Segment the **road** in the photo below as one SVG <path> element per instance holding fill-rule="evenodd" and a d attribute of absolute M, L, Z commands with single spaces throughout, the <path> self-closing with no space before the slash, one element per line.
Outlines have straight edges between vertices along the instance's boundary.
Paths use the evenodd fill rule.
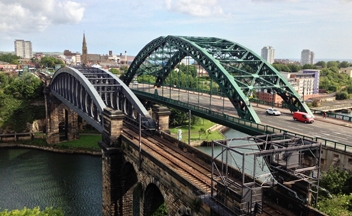
<path fill-rule="evenodd" d="M 263 125 L 264 124 L 270 125 L 281 128 L 301 134 L 305 134 L 310 136 L 321 137 L 326 139 L 331 140 L 350 145 L 352 145 L 352 129 L 344 126 L 322 121 L 318 118 L 315 118 L 315 122 L 312 124 L 306 124 L 302 122 L 294 121 L 291 114 L 283 112 L 281 116 L 274 116 L 266 115 L 265 110 L 266 109 L 256 108 L 256 112 L 261 120 Z"/>
<path fill-rule="evenodd" d="M 267 107 L 261 105 L 257 106 L 254 102 L 252 105 L 261 121 L 261 124 L 273 126 L 297 133 L 315 137 L 319 137 L 352 146 L 352 128 L 344 126 L 343 124 L 335 124 L 331 122 L 324 121 L 320 118 L 315 118 L 315 122 L 312 124 L 307 124 L 300 122 L 294 121 L 291 114 L 286 110 L 282 110 L 282 115 L 278 116 L 270 116 L 265 113 Z M 238 117 L 236 110 L 228 99 L 217 96 L 212 96 L 210 101 L 209 94 L 200 94 L 196 92 L 189 92 L 175 88 L 164 87 L 157 89 L 158 95 L 195 105 L 207 108 L 217 112 L 221 112 Z M 152 86 L 144 84 L 132 85 L 131 83 L 130 88 L 152 93 L 156 90 Z"/>

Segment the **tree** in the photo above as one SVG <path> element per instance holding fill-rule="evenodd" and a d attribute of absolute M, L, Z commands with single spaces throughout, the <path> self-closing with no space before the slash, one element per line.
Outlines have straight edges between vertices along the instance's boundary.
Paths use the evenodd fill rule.
<path fill-rule="evenodd" d="M 20 59 L 20 57 L 13 54 L 9 54 L 11 53 L 7 54 L 1 54 L 0 57 L 0 61 L 7 62 L 11 64 L 19 64 L 18 59 Z"/>
<path fill-rule="evenodd" d="M 316 66 L 320 66 L 322 68 L 326 68 L 327 66 L 326 62 L 324 61 L 319 61 L 314 65 Z"/>
<path fill-rule="evenodd" d="M 186 112 L 181 111 L 170 107 L 170 109 L 169 107 L 171 113 L 170 116 L 170 125 L 174 126 L 178 126 L 182 125 L 186 123 L 188 119 L 188 113 Z"/>
<path fill-rule="evenodd" d="M 352 181 L 352 174 L 348 173 L 348 171 L 341 170 L 338 168 L 331 167 L 328 172 L 326 172 L 321 175 L 320 186 L 329 192 L 329 196 L 325 193 L 319 193 L 319 197 L 320 201 L 318 203 L 318 209 L 323 212 L 329 215 L 334 216 L 346 215 L 350 215 L 352 208 L 352 189 L 351 185 Z"/>
<path fill-rule="evenodd" d="M 346 172 L 342 172 L 337 168 L 331 167 L 328 172 L 322 174 L 320 182 L 320 186 L 324 188 L 333 194 L 338 194 L 342 192 L 342 188 L 347 178 L 348 173 Z"/>
<path fill-rule="evenodd" d="M 318 202 L 318 209 L 323 212 L 330 216 L 336 216 L 351 215 L 352 207 L 352 194 L 347 195 L 343 194 L 344 195 L 336 195 L 332 197 L 334 198 L 325 198 Z"/>
<path fill-rule="evenodd" d="M 346 92 L 347 90 L 348 94 L 352 94 L 352 85 L 350 85 L 346 87 Z"/>
<path fill-rule="evenodd" d="M 304 65 L 303 65 L 302 69 L 317 69 L 317 67 L 315 65 L 311 64 L 306 64 Z"/>
<path fill-rule="evenodd" d="M 5 93 L 9 95 L 10 94 L 19 99 L 32 99 L 40 97 L 42 94 L 42 84 L 41 80 L 34 76 L 33 74 L 29 73 L 24 73 L 22 76 L 18 77 L 5 88 Z"/>
<path fill-rule="evenodd" d="M 328 69 L 329 68 L 334 67 L 338 67 L 338 65 L 339 65 L 337 61 L 328 61 L 327 64 Z"/>
<path fill-rule="evenodd" d="M 288 66 L 291 72 L 298 72 L 301 68 L 301 66 L 296 64 L 288 64 Z"/>
<path fill-rule="evenodd" d="M 110 70 L 109 68 L 109 72 L 110 72 L 117 75 L 121 74 L 120 70 L 115 68 L 111 68 Z"/>
<path fill-rule="evenodd" d="M 120 69 L 121 73 L 126 73 L 128 71 L 128 67 L 123 65 L 119 67 L 121 68 Z"/>
<path fill-rule="evenodd" d="M 42 58 L 41 59 L 40 63 L 41 67 L 45 67 L 54 68 L 56 64 L 60 64 L 62 66 L 60 67 L 65 67 L 65 66 L 64 62 L 60 59 L 58 59 L 52 56 L 46 56 Z"/>
<path fill-rule="evenodd" d="M 350 65 L 351 64 L 346 61 L 342 61 L 339 65 L 338 67 L 341 68 L 346 68 L 350 66 Z"/>
<path fill-rule="evenodd" d="M 199 140 L 201 137 L 201 135 L 206 134 L 206 130 L 204 128 L 200 128 L 198 132 L 199 134 Z"/>
<path fill-rule="evenodd" d="M 342 100 L 349 99 L 349 96 L 347 92 L 345 91 L 341 92 L 337 92 L 336 95 L 336 100 Z"/>

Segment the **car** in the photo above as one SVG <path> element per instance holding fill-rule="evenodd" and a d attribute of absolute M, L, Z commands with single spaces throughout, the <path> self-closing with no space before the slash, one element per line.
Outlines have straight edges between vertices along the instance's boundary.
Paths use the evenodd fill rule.
<path fill-rule="evenodd" d="M 275 109 L 276 108 L 268 108 L 266 111 L 267 114 L 272 115 L 278 116 L 282 114 L 281 113 L 280 111 Z"/>
<path fill-rule="evenodd" d="M 296 121 L 300 121 L 306 123 L 313 123 L 314 121 L 314 117 L 308 114 L 309 113 L 301 112 L 294 112 L 293 115 L 293 119 Z"/>

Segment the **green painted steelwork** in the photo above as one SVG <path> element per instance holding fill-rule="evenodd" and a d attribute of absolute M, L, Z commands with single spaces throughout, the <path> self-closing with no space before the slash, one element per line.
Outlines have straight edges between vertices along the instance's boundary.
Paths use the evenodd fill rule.
<path fill-rule="evenodd" d="M 220 91 L 230 100 L 237 112 L 238 116 L 244 119 L 255 122 L 260 123 L 260 120 L 255 111 L 250 104 L 249 97 L 256 91 L 270 91 L 280 95 L 291 111 L 303 111 L 312 114 L 308 106 L 300 100 L 300 96 L 292 87 L 281 75 L 277 70 L 255 53 L 241 45 L 227 40 L 211 37 L 195 37 L 173 36 L 155 38 L 143 48 L 135 58 L 126 74 L 120 78 L 128 85 L 133 80 L 135 76 L 148 75 L 154 76 L 156 80 L 155 86 L 161 86 L 172 70 L 186 57 L 190 57 L 199 65 L 206 70 L 211 80 L 216 82 L 219 86 Z M 212 94 L 211 90 L 208 94 Z"/>

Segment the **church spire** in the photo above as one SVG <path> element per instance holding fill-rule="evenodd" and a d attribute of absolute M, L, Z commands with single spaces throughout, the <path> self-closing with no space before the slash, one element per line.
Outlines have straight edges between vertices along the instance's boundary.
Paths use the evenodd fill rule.
<path fill-rule="evenodd" d="M 86 42 L 85 33 L 83 33 L 83 37 L 82 50 L 82 61 L 81 59 L 82 65 L 86 65 L 88 62 L 87 50 L 87 46 Z"/>

